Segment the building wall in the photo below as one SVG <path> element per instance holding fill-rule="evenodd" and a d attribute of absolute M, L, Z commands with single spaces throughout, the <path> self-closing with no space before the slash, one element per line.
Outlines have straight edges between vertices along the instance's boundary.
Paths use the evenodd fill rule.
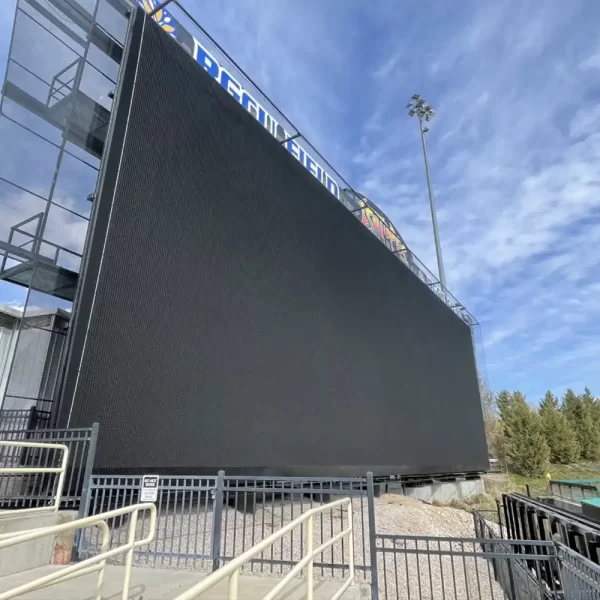
<path fill-rule="evenodd" d="M 8 382 L 9 374 L 15 347 L 17 337 L 16 333 L 18 329 L 18 320 L 12 316 L 8 315 L 0 314 L 0 409 L 2 406 L 2 402 Z"/>
<path fill-rule="evenodd" d="M 14 359 L 10 381 L 6 393 L 6 398 L 3 408 L 8 409 L 16 408 L 25 409 L 35 406 L 42 382 L 44 367 L 47 358 L 49 345 L 52 334 L 46 329 L 23 327 L 20 332 Z M 47 327 L 51 327 L 52 316 L 41 317 Z"/>
<path fill-rule="evenodd" d="M 24 410 L 34 407 L 49 411 L 54 401 L 59 381 L 61 354 L 65 339 L 65 333 L 68 322 L 68 316 L 58 314 L 54 311 L 36 311 L 42 314 L 18 318 L 0 314 L 0 406 L 5 410 L 17 409 Z"/>
<path fill-rule="evenodd" d="M 97 463 L 99 469 L 216 470 L 316 474 L 413 473 L 475 471 L 487 468 L 487 455 L 470 329 L 173 41 L 148 20 L 144 32 L 143 53 L 138 57 L 141 32 L 130 37 L 116 102 L 110 146 L 105 154 L 73 333 L 61 417 L 72 426 L 102 424 Z"/>

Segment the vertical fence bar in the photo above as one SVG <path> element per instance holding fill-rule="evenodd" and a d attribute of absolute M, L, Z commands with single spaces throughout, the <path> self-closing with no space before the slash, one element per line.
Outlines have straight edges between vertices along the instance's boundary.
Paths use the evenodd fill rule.
<path fill-rule="evenodd" d="M 374 502 L 375 500 L 374 491 L 373 474 L 370 470 L 367 474 L 367 492 L 368 512 L 370 553 L 371 588 L 371 594 L 372 600 L 379 600 L 378 577 L 377 552 L 376 527 L 375 508 Z"/>
<path fill-rule="evenodd" d="M 32 430 L 36 429 L 36 409 L 35 407 L 31 407 L 26 428 L 28 430 Z"/>
<path fill-rule="evenodd" d="M 218 472 L 216 484 L 215 496 L 213 506 L 213 525 L 212 548 L 212 572 L 216 571 L 219 567 L 221 546 L 222 526 L 223 497 L 225 472 L 222 470 Z"/>
<path fill-rule="evenodd" d="M 90 485 L 95 457 L 99 431 L 99 423 L 93 423 L 92 426 L 87 453 L 86 462 L 83 474 L 81 497 L 78 514 L 78 518 L 84 518 L 89 507 L 90 489 Z"/>
<path fill-rule="evenodd" d="M 500 502 L 497 498 L 496 501 L 497 514 L 498 518 L 499 530 L 500 539 L 504 537 L 502 520 L 500 506 Z"/>

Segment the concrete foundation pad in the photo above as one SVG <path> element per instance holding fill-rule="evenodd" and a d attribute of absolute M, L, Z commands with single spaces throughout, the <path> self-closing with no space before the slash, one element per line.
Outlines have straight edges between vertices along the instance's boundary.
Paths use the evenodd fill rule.
<path fill-rule="evenodd" d="M 154 569 L 133 567 L 129 595 L 129 600 L 164 600 L 174 598 L 206 577 L 206 574 L 183 571 Z M 19 596 L 26 600 L 93 600 L 97 577 L 95 574 L 83 576 L 71 581 Z M 264 597 L 279 581 L 276 577 L 240 576 L 239 587 L 239 600 L 257 600 Z M 48 566 L 0 578 L 0 593 L 56 571 L 61 567 Z M 106 570 L 103 591 L 104 600 L 120 600 L 124 573 L 123 567 L 109 565 Z M 341 581 L 315 581 L 314 594 L 315 600 L 329 600 L 341 586 Z M 279 598 L 287 600 L 300 600 L 306 597 L 306 580 L 297 579 L 290 583 Z M 345 600 L 368 600 L 371 596 L 370 585 L 362 583 L 356 583 L 341 597 Z M 227 579 L 201 596 L 205 600 L 222 600 L 227 598 Z"/>
<path fill-rule="evenodd" d="M 485 492 L 484 484 L 481 478 L 476 479 L 449 481 L 441 481 L 415 486 L 411 486 L 401 483 L 396 484 L 392 483 L 388 484 L 388 493 L 394 494 L 400 494 L 430 503 L 437 502 L 437 503 L 446 504 L 456 500 L 461 500 L 479 495 Z"/>

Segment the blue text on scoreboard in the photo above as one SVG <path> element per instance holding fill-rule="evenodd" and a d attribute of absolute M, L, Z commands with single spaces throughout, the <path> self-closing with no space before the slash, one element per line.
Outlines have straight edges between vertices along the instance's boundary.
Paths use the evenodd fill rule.
<path fill-rule="evenodd" d="M 252 95 L 248 93 L 236 79 L 194 38 L 194 59 L 235 99 L 267 129 L 280 143 L 291 136 L 284 129 L 260 104 Z M 283 144 L 294 157 L 338 199 L 340 198 L 339 185 L 295 140 L 289 140 Z"/>

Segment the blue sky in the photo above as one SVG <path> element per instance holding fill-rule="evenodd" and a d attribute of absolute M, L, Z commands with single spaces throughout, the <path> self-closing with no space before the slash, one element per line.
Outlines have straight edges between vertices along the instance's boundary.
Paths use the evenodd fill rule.
<path fill-rule="evenodd" d="M 384 209 L 415 253 L 435 272 L 436 263 L 417 123 L 407 117 L 405 107 L 412 93 L 419 93 L 438 110 L 428 140 L 448 286 L 482 324 L 488 376 L 492 389 L 521 389 L 534 402 L 549 388 L 561 394 L 567 386 L 582 391 L 584 384 L 600 395 L 600 255 L 597 249 L 600 236 L 600 4 L 595 1 L 418 2 L 339 0 L 182 0 L 184 4 L 271 97 L 348 181 Z M 13 9 L 0 15 L 0 63 L 5 63 Z M 11 300 L 12 292 L 0 287 L 0 302 Z"/>

